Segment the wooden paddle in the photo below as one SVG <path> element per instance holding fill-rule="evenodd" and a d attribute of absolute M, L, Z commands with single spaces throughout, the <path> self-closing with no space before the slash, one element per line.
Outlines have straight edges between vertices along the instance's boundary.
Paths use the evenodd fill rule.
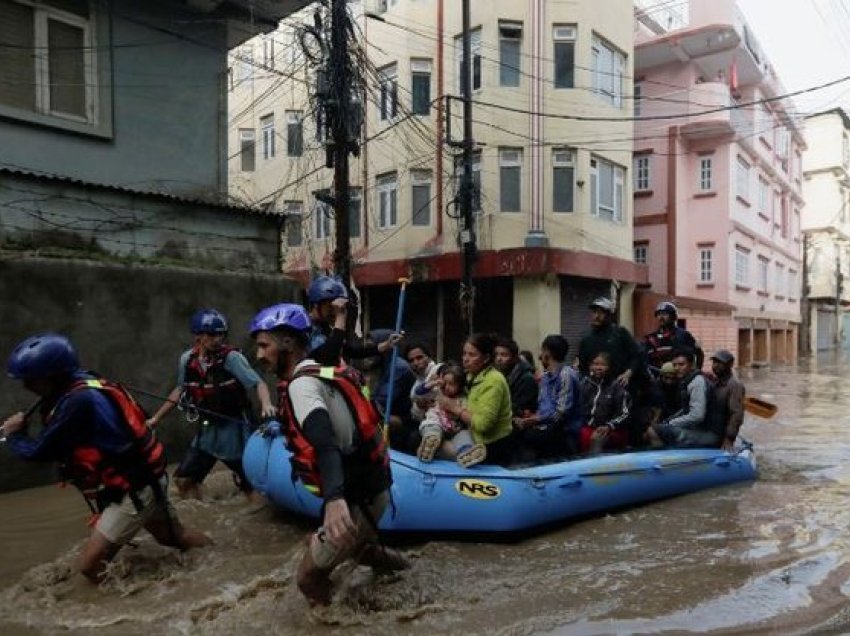
<path fill-rule="evenodd" d="M 758 417 L 766 419 L 770 419 L 778 412 L 778 408 L 776 404 L 758 398 L 747 396 L 744 400 L 744 407 L 746 411 Z"/>

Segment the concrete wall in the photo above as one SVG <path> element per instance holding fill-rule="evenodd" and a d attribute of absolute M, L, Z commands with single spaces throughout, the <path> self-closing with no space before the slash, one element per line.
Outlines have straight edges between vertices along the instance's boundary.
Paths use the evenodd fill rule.
<path fill-rule="evenodd" d="M 3 328 L 0 332 L 0 356 L 4 365 L 14 345 L 27 336 L 40 331 L 55 330 L 68 334 L 78 347 L 83 365 L 109 377 L 163 396 L 175 385 L 178 355 L 192 343 L 187 323 L 192 313 L 203 306 L 214 306 L 227 314 L 231 326 L 230 341 L 253 355 L 247 332 L 249 321 L 258 309 L 273 303 L 298 300 L 298 289 L 278 276 L 240 275 L 171 268 L 150 268 L 24 257 L 10 258 L 0 259 L 0 312 L 3 318 Z M 52 468 L 23 463 L 0 446 L 0 491 L 48 481 L 55 475 Z M 0 414 L 4 417 L 31 404 L 34 397 L 4 374 L 0 378 Z M 160 428 L 172 461 L 177 459 L 193 433 L 192 428 L 175 414 Z M 150 410 L 157 408 L 160 401 L 140 397 L 141 403 Z"/>

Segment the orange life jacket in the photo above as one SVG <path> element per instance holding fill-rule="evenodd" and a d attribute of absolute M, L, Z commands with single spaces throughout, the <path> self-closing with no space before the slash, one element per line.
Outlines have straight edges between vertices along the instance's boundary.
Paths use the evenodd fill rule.
<path fill-rule="evenodd" d="M 131 434 L 131 442 L 119 454 L 105 453 L 95 446 L 79 446 L 73 449 L 69 461 L 61 468 L 64 478 L 79 488 L 86 498 L 97 502 L 101 509 L 110 501 L 119 501 L 125 495 L 157 482 L 166 472 L 166 458 L 163 446 L 145 424 L 146 416 L 144 411 L 122 386 L 104 379 L 81 379 L 71 385 L 69 392 L 88 389 L 100 391 L 117 407 L 126 430 Z"/>
<path fill-rule="evenodd" d="M 346 493 L 356 492 L 354 496 L 366 498 L 380 493 L 391 485 L 388 451 L 384 440 L 381 416 L 369 398 L 357 371 L 351 367 L 323 367 L 317 364 L 301 367 L 291 379 L 282 381 L 277 385 L 279 396 L 279 409 L 288 449 L 292 452 L 291 462 L 293 479 L 300 479 L 308 491 L 322 497 L 322 483 L 315 449 L 306 438 L 294 414 L 288 388 L 292 381 L 301 376 L 314 377 L 331 384 L 342 394 L 351 412 L 356 425 L 355 444 L 355 453 L 344 458 L 346 465 Z M 365 483 L 351 484 L 348 479 L 354 473 Z M 360 463 L 355 467 L 352 463 Z"/>

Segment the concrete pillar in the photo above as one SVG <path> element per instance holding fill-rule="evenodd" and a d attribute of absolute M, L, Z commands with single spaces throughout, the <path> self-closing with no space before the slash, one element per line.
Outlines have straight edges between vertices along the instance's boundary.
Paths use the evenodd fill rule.
<path fill-rule="evenodd" d="M 513 337 L 522 349 L 528 349 L 536 353 L 545 335 L 561 333 L 560 318 L 561 313 L 560 288 L 558 277 L 554 275 L 533 277 L 515 277 L 513 283 Z"/>

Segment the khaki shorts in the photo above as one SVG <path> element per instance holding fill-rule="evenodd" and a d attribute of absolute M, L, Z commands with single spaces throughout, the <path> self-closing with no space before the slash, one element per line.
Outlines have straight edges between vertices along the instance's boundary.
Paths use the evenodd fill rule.
<path fill-rule="evenodd" d="M 320 527 L 316 533 L 311 537 L 310 546 L 311 557 L 317 567 L 330 570 L 360 551 L 367 544 L 377 540 L 377 533 L 373 523 L 377 523 L 381 518 L 389 501 L 388 491 L 383 491 L 368 507 L 371 521 L 360 507 L 349 504 L 350 513 L 355 526 L 355 540 L 346 548 L 337 547 L 325 536 L 324 529 Z"/>
<path fill-rule="evenodd" d="M 96 530 L 112 543 L 120 546 L 125 544 L 133 538 L 141 529 L 154 522 L 178 524 L 176 513 L 166 497 L 167 515 L 164 508 L 157 501 L 152 487 L 149 486 L 135 493 L 142 504 L 142 509 L 138 511 L 129 494 L 119 503 L 110 504 L 100 516 L 95 526 Z M 160 482 L 164 494 L 167 488 L 167 478 L 163 477 Z"/>

